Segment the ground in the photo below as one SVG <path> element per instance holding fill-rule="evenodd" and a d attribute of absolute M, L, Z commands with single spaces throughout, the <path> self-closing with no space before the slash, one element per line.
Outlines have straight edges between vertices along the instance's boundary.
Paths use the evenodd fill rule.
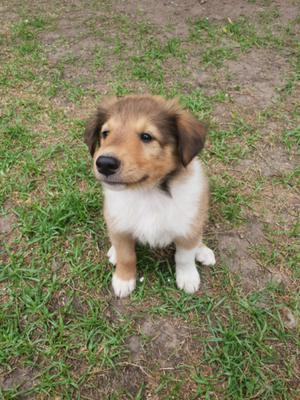
<path fill-rule="evenodd" d="M 300 6 L 297 0 L 261 0 L 117 1 L 3 1 L 0 7 L 0 78 L 1 98 L 0 121 L 0 263 L 0 394 L 3 399 L 298 399 L 300 395 L 299 210 L 300 80 Z M 138 282 L 136 291 L 129 299 L 117 300 L 110 287 L 112 269 L 106 257 L 109 243 L 102 215 L 102 193 L 92 174 L 90 157 L 82 139 L 85 121 L 103 96 L 145 92 L 180 98 L 181 104 L 209 125 L 209 138 L 201 156 L 210 180 L 211 194 L 210 218 L 206 230 L 206 243 L 216 252 L 217 264 L 212 268 L 199 266 L 202 281 L 200 291 L 193 295 L 184 294 L 175 287 L 173 249 L 159 250 L 138 246 Z"/>

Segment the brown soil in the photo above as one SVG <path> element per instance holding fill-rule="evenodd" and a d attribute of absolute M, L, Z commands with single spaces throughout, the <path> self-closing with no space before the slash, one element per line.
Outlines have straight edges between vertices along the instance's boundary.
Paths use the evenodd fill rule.
<path fill-rule="evenodd" d="M 236 170 L 245 173 L 253 172 L 255 171 L 258 175 L 266 177 L 280 177 L 290 172 L 292 172 L 295 167 L 294 162 L 290 158 L 287 152 L 282 148 L 278 146 L 273 146 L 261 144 L 260 148 L 256 158 L 246 159 L 240 161 L 236 167 Z"/>
<path fill-rule="evenodd" d="M 288 62 L 282 57 L 270 50 L 268 51 L 264 50 L 254 50 L 242 56 L 236 61 L 227 61 L 225 65 L 230 75 L 235 86 L 240 86 L 239 91 L 233 94 L 234 101 L 238 106 L 245 107 L 257 110 L 268 106 L 276 100 L 276 89 L 282 85 L 288 75 L 289 69 Z"/>
<path fill-rule="evenodd" d="M 16 223 L 16 218 L 14 214 L 8 214 L 1 217 L 0 218 L 0 234 L 6 234 L 12 231 L 14 227 L 15 221 Z"/>
<path fill-rule="evenodd" d="M 27 390 L 31 388 L 35 385 L 37 384 L 36 378 L 37 376 L 37 371 L 33 371 L 31 368 L 27 367 L 19 368 L 17 367 L 8 374 L 1 378 L 0 382 L 0 386 L 5 390 L 12 389 L 16 389 L 18 388 L 23 390 Z"/>
<path fill-rule="evenodd" d="M 263 231 L 263 227 L 261 223 L 254 218 L 247 226 L 241 229 L 223 233 L 218 235 L 218 248 L 221 260 L 237 277 L 246 291 L 263 288 L 269 280 L 270 281 L 272 276 L 269 270 L 261 266 L 259 262 L 252 256 L 251 246 L 262 244 L 265 242 Z"/>
<path fill-rule="evenodd" d="M 164 26 L 168 25 L 173 27 L 172 35 L 186 35 L 189 29 L 188 20 L 198 18 L 211 18 L 217 20 L 222 20 L 228 18 L 236 18 L 242 16 L 251 16 L 261 9 L 255 5 L 244 0 L 231 2 L 230 0 L 224 1 L 215 0 L 205 1 L 194 0 L 178 1 L 165 0 L 158 6 L 157 2 L 152 0 L 149 1 L 145 0 L 138 2 L 131 1 L 114 1 L 113 5 L 119 12 L 124 12 L 131 17 L 142 17 L 149 20 L 158 26 Z"/>

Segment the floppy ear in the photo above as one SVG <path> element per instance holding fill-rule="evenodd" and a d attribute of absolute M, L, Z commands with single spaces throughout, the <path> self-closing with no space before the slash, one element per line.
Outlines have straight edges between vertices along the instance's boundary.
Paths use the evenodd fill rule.
<path fill-rule="evenodd" d="M 182 111 L 177 114 L 177 123 L 178 145 L 179 155 L 182 162 L 185 167 L 198 153 L 204 146 L 207 129 L 206 127 L 187 111 Z"/>
<path fill-rule="evenodd" d="M 95 155 L 94 154 L 100 139 L 100 131 L 102 126 L 105 122 L 107 118 L 107 110 L 102 107 L 99 107 L 97 111 L 90 119 L 87 123 L 85 130 L 84 137 L 84 141 L 87 145 L 89 149 L 91 156 Z"/>
<path fill-rule="evenodd" d="M 109 109 L 116 101 L 116 97 L 112 97 L 104 100 L 98 108 L 95 114 L 91 117 L 87 123 L 84 135 L 84 141 L 87 145 L 89 149 L 91 156 L 93 156 L 96 150 L 97 146 L 100 142 L 100 131 L 103 124 L 105 123 L 109 116 Z"/>

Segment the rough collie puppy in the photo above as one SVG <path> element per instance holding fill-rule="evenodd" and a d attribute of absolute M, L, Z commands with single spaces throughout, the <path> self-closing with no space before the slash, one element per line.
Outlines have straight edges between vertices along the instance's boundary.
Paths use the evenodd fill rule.
<path fill-rule="evenodd" d="M 145 95 L 143 96 L 129 96 L 118 99 L 109 99 L 103 102 L 87 125 L 85 133 L 85 141 L 93 158 L 93 168 L 96 179 L 102 183 L 105 195 L 104 214 L 111 242 L 111 247 L 108 253 L 109 261 L 116 266 L 112 281 L 114 292 L 119 297 L 126 297 L 134 290 L 136 283 L 136 265 L 135 242 L 147 243 L 151 246 L 166 246 L 173 242 L 176 246 L 175 260 L 177 287 L 191 294 L 199 289 L 200 280 L 196 266 L 195 259 L 205 265 L 215 265 L 214 252 L 203 244 L 202 235 L 208 212 L 208 185 L 200 161 L 195 157 L 204 146 L 206 131 L 205 127 L 187 111 L 182 110 L 177 101 L 164 99 L 156 96 Z"/>

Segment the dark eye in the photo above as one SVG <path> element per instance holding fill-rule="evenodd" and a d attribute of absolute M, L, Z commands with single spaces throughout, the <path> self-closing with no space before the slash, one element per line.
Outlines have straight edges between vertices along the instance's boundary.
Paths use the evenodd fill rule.
<path fill-rule="evenodd" d="M 106 130 L 102 132 L 101 133 L 102 138 L 104 138 L 104 139 L 108 136 L 109 132 L 110 131 Z"/>
<path fill-rule="evenodd" d="M 150 134 L 146 133 L 141 133 L 140 136 L 141 141 L 145 143 L 147 143 L 153 140 L 153 138 Z"/>

